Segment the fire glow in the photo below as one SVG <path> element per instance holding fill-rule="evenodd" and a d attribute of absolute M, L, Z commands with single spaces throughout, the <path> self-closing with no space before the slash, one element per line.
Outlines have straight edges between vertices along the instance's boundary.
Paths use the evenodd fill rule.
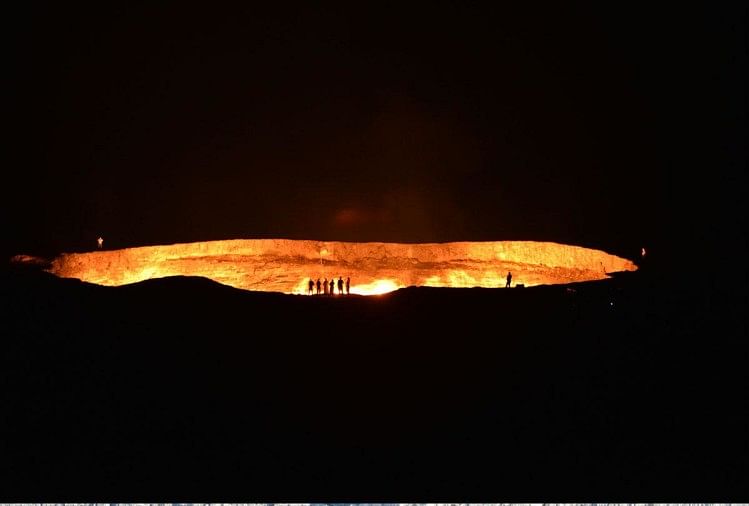
<path fill-rule="evenodd" d="M 520 241 L 432 243 L 424 244 L 329 242 L 305 240 L 267 239 L 240 239 L 130 248 L 117 250 L 62 254 L 52 261 L 48 271 L 60 277 L 75 278 L 100 285 L 117 286 L 168 276 L 201 276 L 223 284 L 246 290 L 280 292 L 290 294 L 308 294 L 308 280 L 333 280 L 351 278 L 351 294 L 366 295 L 384 294 L 406 286 L 504 288 L 507 273 L 512 272 L 512 283 L 528 286 L 606 279 L 607 273 L 637 270 L 632 261 L 597 250 L 548 242 Z"/>

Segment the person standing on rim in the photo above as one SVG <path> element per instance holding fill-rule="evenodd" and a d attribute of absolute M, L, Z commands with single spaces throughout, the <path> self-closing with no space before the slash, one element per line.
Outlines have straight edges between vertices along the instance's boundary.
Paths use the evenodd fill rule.
<path fill-rule="evenodd" d="M 339 276 L 339 279 L 337 284 L 338 286 L 338 291 L 339 295 L 343 295 L 343 289 L 344 283 L 341 276 Z"/>
<path fill-rule="evenodd" d="M 346 294 L 349 295 L 350 295 L 350 277 L 347 277 L 346 284 L 345 283 L 346 289 Z"/>
<path fill-rule="evenodd" d="M 506 279 L 506 288 L 509 288 L 511 285 L 512 276 L 511 272 L 508 271 L 508 273 Z"/>

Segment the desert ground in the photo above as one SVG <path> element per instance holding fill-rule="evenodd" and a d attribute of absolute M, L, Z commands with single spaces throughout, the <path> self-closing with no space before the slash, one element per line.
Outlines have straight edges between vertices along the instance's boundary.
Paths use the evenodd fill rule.
<path fill-rule="evenodd" d="M 543 497 L 572 500 L 597 497 L 704 498 L 747 497 L 745 335 L 741 330 L 742 310 L 717 295 L 673 287 L 657 271 L 643 268 L 604 280 L 520 289 L 406 288 L 382 296 L 317 297 L 243 291 L 199 277 L 168 277 L 114 288 L 58 277 L 31 266 L 14 265 L 2 271 L 3 336 L 2 371 L 2 488 L 5 499 L 92 497 L 96 500 L 138 498 L 237 500 L 248 497 L 278 501 L 413 500 L 520 500 Z"/>

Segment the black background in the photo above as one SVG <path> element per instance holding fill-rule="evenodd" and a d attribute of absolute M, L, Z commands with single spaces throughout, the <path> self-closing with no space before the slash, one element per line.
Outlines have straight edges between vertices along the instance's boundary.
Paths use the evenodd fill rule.
<path fill-rule="evenodd" d="M 416 242 L 464 240 L 550 240 L 602 248 L 634 259 L 643 245 L 670 256 L 699 242 L 743 247 L 746 110 L 746 8 L 708 5 L 670 7 L 645 5 L 548 7 L 487 4 L 371 2 L 355 4 L 252 5 L 160 3 L 156 5 L 109 3 L 102 5 L 33 2 L 9 11 L 11 107 L 10 162 L 5 172 L 7 253 L 47 254 L 92 248 L 100 234 L 109 248 L 215 239 L 265 237 Z"/>
<path fill-rule="evenodd" d="M 3 169 L 3 254 L 44 254 L 93 249 L 100 234 L 107 248 L 243 237 L 278 237 L 332 240 L 421 241 L 537 239 L 592 246 L 635 259 L 643 245 L 651 251 L 638 272 L 598 283 L 522 290 L 404 290 L 383 298 L 309 298 L 237 291 L 202 279 L 175 278 L 108 289 L 23 268 L 0 270 L 3 405 L 0 488 L 8 499 L 113 498 L 323 500 L 643 499 L 744 500 L 747 438 L 745 211 L 746 127 L 746 8 L 708 5 L 528 6 L 437 2 L 282 5 L 84 4 L 27 2 L 7 10 L 8 162 Z"/>

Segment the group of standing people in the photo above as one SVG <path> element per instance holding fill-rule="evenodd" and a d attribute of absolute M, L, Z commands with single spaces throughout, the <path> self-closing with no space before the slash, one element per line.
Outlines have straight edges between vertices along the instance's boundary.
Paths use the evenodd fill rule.
<path fill-rule="evenodd" d="M 326 278 L 322 281 L 318 278 L 315 282 L 311 277 L 308 282 L 308 294 L 311 295 L 316 294 L 331 295 L 335 295 L 336 281 L 332 277 L 330 281 Z M 346 282 L 339 276 L 337 283 L 338 294 L 341 295 L 346 294 L 346 295 L 350 294 L 350 277 L 347 277 Z M 505 287 L 508 288 L 511 286 L 512 278 L 512 273 L 508 271 L 506 278 L 506 283 Z"/>
<path fill-rule="evenodd" d="M 316 295 L 335 295 L 336 280 L 333 277 L 329 282 L 326 277 L 322 282 L 318 277 L 316 282 L 310 277 L 308 284 L 308 294 L 313 296 L 316 288 Z M 338 295 L 344 295 L 344 284 L 345 286 L 345 293 L 346 295 L 350 294 L 350 277 L 347 277 L 346 282 L 340 276 L 337 281 Z"/>

